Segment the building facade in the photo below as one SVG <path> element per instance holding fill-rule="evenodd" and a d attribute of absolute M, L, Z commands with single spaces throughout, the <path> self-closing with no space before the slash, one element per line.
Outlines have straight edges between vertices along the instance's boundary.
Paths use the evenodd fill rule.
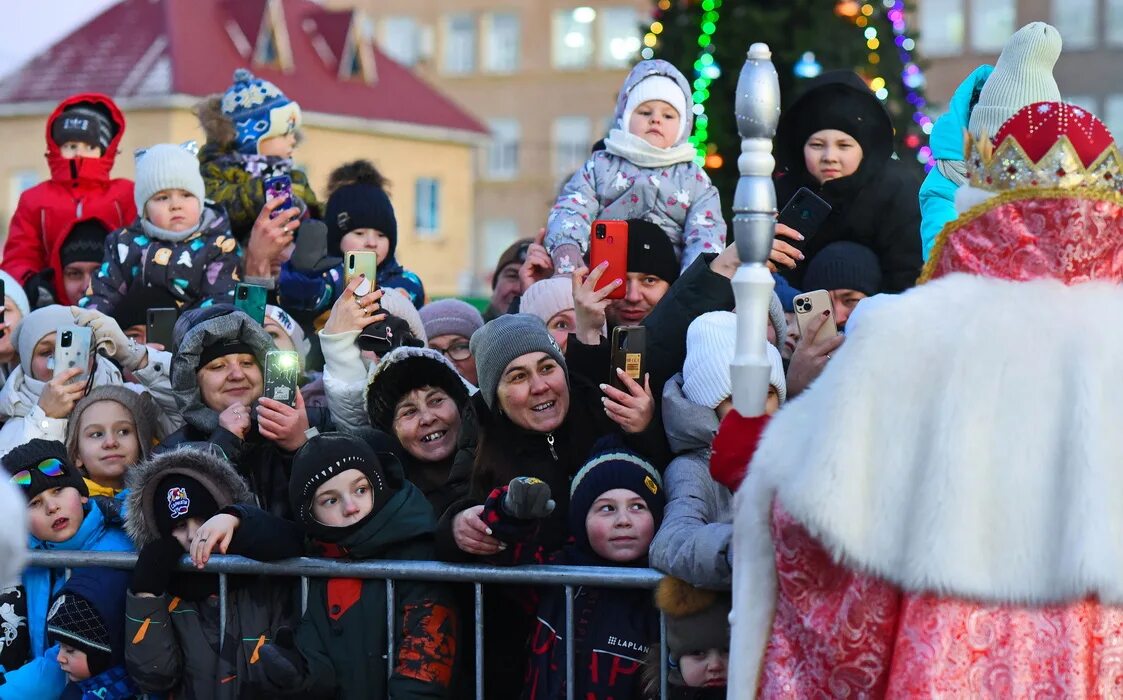
<path fill-rule="evenodd" d="M 919 52 L 926 62 L 927 96 L 935 113 L 942 113 L 955 88 L 968 73 L 981 63 L 994 63 L 1007 38 L 1020 27 L 1032 21 L 1045 21 L 1057 27 L 1063 39 L 1063 52 L 1053 73 L 1065 100 L 1083 106 L 1099 116 L 1116 135 L 1123 135 L 1123 75 L 1115 68 L 1123 58 L 1123 0 L 916 0 L 915 18 L 919 34 Z"/>
<path fill-rule="evenodd" d="M 480 119 L 491 131 L 491 145 L 478 151 L 475 217 L 478 244 L 473 261 L 477 291 L 486 291 L 492 269 L 502 250 L 516 238 L 534 236 L 543 225 L 562 182 L 587 159 L 592 144 L 607 135 L 620 86 L 637 56 L 652 7 L 652 0 L 327 0 L 327 6 L 359 6 L 371 16 L 380 48 L 398 61 L 414 67 L 420 75 Z"/>
<path fill-rule="evenodd" d="M 476 154 L 488 137 L 484 126 L 453 101 L 378 50 L 372 39 L 368 17 L 349 8 L 334 11 L 307 0 L 123 0 L 57 43 L 20 70 L 0 81 L 0 130 L 6 142 L 0 173 L 0 229 L 4 234 L 21 192 L 49 176 L 44 156 L 46 118 L 62 98 L 81 92 L 102 92 L 113 97 L 125 113 L 127 124 L 113 176 L 133 178 L 132 152 L 137 148 L 163 142 L 204 141 L 204 134 L 190 109 L 205 95 L 226 90 L 235 68 L 246 67 L 277 85 L 303 108 L 303 140 L 294 157 L 322 200 L 330 170 L 347 161 L 362 158 L 373 160 L 388 180 L 398 222 L 398 259 L 422 278 L 431 297 L 469 292 L 471 274 L 467 265 L 474 250 Z"/>

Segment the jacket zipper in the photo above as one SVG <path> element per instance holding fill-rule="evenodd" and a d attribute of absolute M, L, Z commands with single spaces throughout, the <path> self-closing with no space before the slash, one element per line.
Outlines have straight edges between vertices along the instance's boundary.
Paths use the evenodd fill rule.
<path fill-rule="evenodd" d="M 555 462 L 560 461 L 554 447 L 555 439 L 553 433 L 548 433 L 546 437 L 547 444 L 552 457 Z"/>

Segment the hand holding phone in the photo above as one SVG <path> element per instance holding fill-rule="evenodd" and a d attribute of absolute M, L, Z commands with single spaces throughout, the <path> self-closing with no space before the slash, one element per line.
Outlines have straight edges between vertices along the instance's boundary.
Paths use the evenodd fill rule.
<path fill-rule="evenodd" d="M 276 199 L 283 199 L 284 201 L 270 213 L 270 218 L 274 218 L 286 209 L 291 209 L 294 205 L 292 186 L 292 179 L 290 175 L 284 174 L 266 177 L 263 181 L 266 202 Z"/>
<path fill-rule="evenodd" d="M 366 278 L 355 290 L 355 296 L 364 296 L 375 290 L 377 283 L 377 275 L 378 257 L 376 252 L 370 251 L 352 251 L 345 254 L 344 265 L 344 271 L 345 281 L 349 283 L 353 279 L 361 274 Z"/>
<path fill-rule="evenodd" d="M 814 235 L 829 216 L 832 210 L 831 205 L 806 187 L 802 187 L 790 199 L 778 216 L 777 222 L 786 226 L 800 233 L 805 240 Z M 802 250 L 801 242 L 797 242 L 792 246 Z"/>
<path fill-rule="evenodd" d="M 822 315 L 824 311 L 831 311 L 832 306 L 830 294 L 825 290 L 818 290 L 798 295 L 792 300 L 801 337 L 805 338 L 812 320 Z M 810 342 L 814 344 L 838 335 L 837 327 L 832 314 L 828 315 L 820 326 L 816 335 Z"/>
<path fill-rule="evenodd" d="M 611 336 L 611 363 L 609 375 L 609 385 L 626 392 L 624 384 L 617 369 L 623 370 L 625 375 L 642 385 L 645 371 L 646 337 L 646 327 L 637 326 L 617 326 L 613 328 Z"/>
<path fill-rule="evenodd" d="M 594 291 L 598 291 L 617 279 L 622 280 L 620 284 L 608 294 L 607 299 L 623 299 L 626 295 L 628 238 L 628 221 L 595 220 L 591 228 L 592 232 L 589 251 L 590 269 L 594 269 L 603 262 L 608 262 L 608 267 L 601 276 Z"/>
<path fill-rule="evenodd" d="M 55 340 L 55 352 L 53 358 L 53 376 L 58 377 L 67 370 L 76 369 L 80 372 L 69 380 L 67 384 L 85 384 L 89 379 L 89 364 L 93 338 L 91 329 L 87 327 L 74 325 L 65 325 L 57 329 Z"/>
<path fill-rule="evenodd" d="M 268 291 L 265 287 L 242 283 L 238 283 L 235 290 L 234 306 L 253 318 L 259 325 L 264 325 L 266 300 Z"/>
<path fill-rule="evenodd" d="M 299 354 L 295 351 L 272 350 L 267 353 L 265 371 L 263 396 L 290 406 L 295 406 L 297 394 L 299 390 L 300 365 Z"/>

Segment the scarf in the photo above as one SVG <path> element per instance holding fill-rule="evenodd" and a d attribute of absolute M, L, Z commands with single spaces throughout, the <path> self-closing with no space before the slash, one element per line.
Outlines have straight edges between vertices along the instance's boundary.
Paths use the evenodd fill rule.
<path fill-rule="evenodd" d="M 641 168 L 660 168 L 682 163 L 693 162 L 697 154 L 695 147 L 686 142 L 667 148 L 656 147 L 635 134 L 619 129 L 612 129 L 605 141 L 606 151 L 624 159 Z"/>
<path fill-rule="evenodd" d="M 211 208 L 204 206 L 199 221 L 196 226 L 186 231 L 176 232 L 158 227 L 145 218 L 141 218 L 141 225 L 145 233 L 151 238 L 165 242 L 178 243 L 187 240 L 201 231 L 205 231 L 214 225 L 217 216 Z"/>
<path fill-rule="evenodd" d="M 81 700 L 126 700 L 140 695 L 140 691 L 123 666 L 115 666 L 102 673 L 77 683 L 78 687 L 82 691 Z"/>
<path fill-rule="evenodd" d="M 941 174 L 956 186 L 962 186 L 967 183 L 966 163 L 962 160 L 945 160 L 941 159 L 936 161 L 936 166 Z"/>

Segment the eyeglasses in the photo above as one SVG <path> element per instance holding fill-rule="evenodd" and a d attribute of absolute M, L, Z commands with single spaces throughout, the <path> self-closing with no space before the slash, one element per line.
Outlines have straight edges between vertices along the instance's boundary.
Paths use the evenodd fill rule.
<path fill-rule="evenodd" d="M 434 348 L 451 360 L 458 361 L 462 361 L 467 359 L 472 356 L 469 343 L 456 343 L 444 349 Z"/>
<path fill-rule="evenodd" d="M 50 458 L 39 463 L 35 468 L 47 477 L 59 477 L 64 475 L 65 467 L 61 461 L 55 458 Z M 32 475 L 31 470 L 24 469 L 16 473 L 11 477 L 10 482 L 17 485 L 25 487 L 31 485 Z"/>

